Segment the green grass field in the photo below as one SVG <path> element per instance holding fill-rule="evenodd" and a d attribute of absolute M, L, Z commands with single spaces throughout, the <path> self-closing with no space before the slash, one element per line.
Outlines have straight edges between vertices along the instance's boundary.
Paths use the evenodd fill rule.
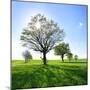
<path fill-rule="evenodd" d="M 64 62 L 63 63 L 59 60 L 48 60 L 46 67 L 45 64 L 44 66 L 42 60 L 32 60 L 27 63 L 23 63 L 25 62 L 21 60 L 13 60 L 12 63 L 12 89 L 20 89 L 33 88 L 50 87 L 56 87 L 65 86 L 82 85 L 86 85 L 87 83 L 87 61 L 85 60 L 79 60 L 78 62 L 72 61 L 74 62 L 68 62 L 67 60 Z"/>

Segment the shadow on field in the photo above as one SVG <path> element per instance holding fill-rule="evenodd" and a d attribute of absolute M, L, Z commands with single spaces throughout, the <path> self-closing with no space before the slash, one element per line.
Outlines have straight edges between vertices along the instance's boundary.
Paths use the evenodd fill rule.
<path fill-rule="evenodd" d="M 68 85 L 66 86 L 77 85 L 83 85 L 87 84 L 87 72 L 85 68 L 85 70 L 81 68 L 73 67 L 65 67 L 53 65 L 33 65 L 35 66 L 31 66 L 27 68 L 29 69 L 25 70 L 22 68 L 17 72 L 12 73 L 12 87 L 13 89 L 30 88 L 34 88 L 49 87 L 64 86 Z"/>

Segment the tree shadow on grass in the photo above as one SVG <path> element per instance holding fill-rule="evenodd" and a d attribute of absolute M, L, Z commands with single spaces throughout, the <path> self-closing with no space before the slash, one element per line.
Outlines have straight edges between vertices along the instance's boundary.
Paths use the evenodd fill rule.
<path fill-rule="evenodd" d="M 12 88 L 15 89 L 30 88 L 35 88 L 48 87 L 52 87 L 67 86 L 78 85 L 82 85 L 87 84 L 87 76 L 85 72 L 86 71 L 79 70 L 81 69 L 69 68 L 65 68 L 60 66 L 52 65 L 35 65 L 33 66 L 32 67 L 32 71 L 29 71 L 29 69 L 25 71 L 22 71 L 17 73 L 13 73 L 12 78 Z"/>

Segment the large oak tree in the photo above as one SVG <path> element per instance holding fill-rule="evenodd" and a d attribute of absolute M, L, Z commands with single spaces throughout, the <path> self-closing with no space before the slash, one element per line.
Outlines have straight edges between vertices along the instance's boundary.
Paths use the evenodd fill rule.
<path fill-rule="evenodd" d="M 28 24 L 27 27 L 23 30 L 21 35 L 21 39 L 23 42 L 23 46 L 30 48 L 28 49 L 33 49 L 34 51 L 38 51 L 42 53 L 43 53 L 43 63 L 46 64 L 47 64 L 46 62 L 47 58 L 46 60 L 46 55 L 55 45 L 57 43 L 63 40 L 64 34 L 63 29 L 60 29 L 60 28 L 57 23 L 56 23 L 52 20 L 50 20 L 43 15 L 39 14 L 36 15 L 32 17 L 31 16 L 31 20 Z"/>

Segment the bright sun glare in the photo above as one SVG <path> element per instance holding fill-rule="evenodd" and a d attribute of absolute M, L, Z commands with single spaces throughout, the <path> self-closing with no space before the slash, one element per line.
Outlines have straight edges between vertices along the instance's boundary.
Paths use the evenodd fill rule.
<path fill-rule="evenodd" d="M 38 30 L 40 27 L 40 22 L 37 22 L 35 25 Z"/>

